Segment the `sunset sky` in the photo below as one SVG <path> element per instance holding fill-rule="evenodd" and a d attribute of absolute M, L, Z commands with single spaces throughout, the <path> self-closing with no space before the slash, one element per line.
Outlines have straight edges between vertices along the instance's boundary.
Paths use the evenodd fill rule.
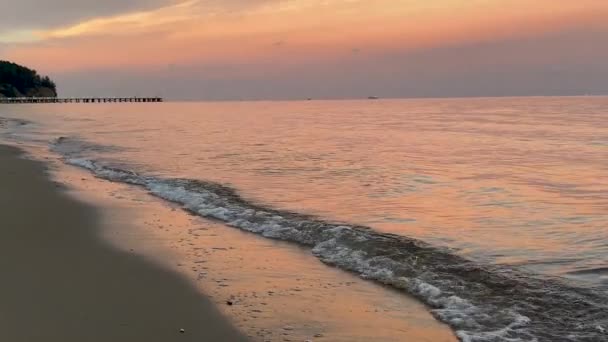
<path fill-rule="evenodd" d="M 236 0 L 21 0 L 10 3 L 11 11 L 0 11 L 0 57 L 35 68 L 57 81 L 61 95 L 72 96 L 97 95 L 158 95 L 178 99 L 259 99 L 346 98 L 373 95 L 389 97 L 555 95 L 608 94 L 608 0 Z"/>

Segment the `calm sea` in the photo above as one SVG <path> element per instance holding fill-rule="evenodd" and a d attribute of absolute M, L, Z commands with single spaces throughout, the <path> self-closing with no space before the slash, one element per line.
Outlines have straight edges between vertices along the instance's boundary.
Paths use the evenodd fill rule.
<path fill-rule="evenodd" d="M 2 106 L 0 115 L 30 122 L 11 131 L 11 137 L 46 144 L 69 163 L 89 169 L 101 178 L 142 186 L 158 197 L 182 204 L 189 211 L 224 222 L 228 226 L 304 245 L 323 261 L 406 291 L 432 306 L 437 317 L 451 325 L 462 339 L 501 341 L 509 338 L 546 340 L 599 341 L 608 339 L 608 199 L 608 97 L 582 97 L 578 98 L 516 98 L 349 101 L 181 103 L 146 104 L 32 105 Z"/>

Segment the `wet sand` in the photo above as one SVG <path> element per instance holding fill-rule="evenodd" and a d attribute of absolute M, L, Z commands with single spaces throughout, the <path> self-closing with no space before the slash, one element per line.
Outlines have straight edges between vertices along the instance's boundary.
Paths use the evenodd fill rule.
<path fill-rule="evenodd" d="M 212 303 L 180 276 L 135 254 L 113 248 L 101 239 L 96 209 L 69 197 L 56 183 L 49 180 L 42 164 L 19 158 L 21 152 L 13 147 L 0 146 L 0 312 L 0 341 L 24 342 L 47 341 L 164 341 L 242 341 L 246 340 L 217 310 Z"/>

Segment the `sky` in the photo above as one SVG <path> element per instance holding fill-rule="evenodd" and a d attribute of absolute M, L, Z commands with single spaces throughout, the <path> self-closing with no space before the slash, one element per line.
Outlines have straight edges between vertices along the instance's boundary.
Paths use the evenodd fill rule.
<path fill-rule="evenodd" d="M 187 0 L 21 0 L 17 2 L 0 0 L 10 4 L 11 11 L 0 11 L 0 58 L 31 67 L 55 80 L 62 96 L 161 96 L 172 99 L 230 100 L 252 99 L 353 98 L 372 96 L 406 97 L 514 96 L 608 94 L 608 0 Z"/>

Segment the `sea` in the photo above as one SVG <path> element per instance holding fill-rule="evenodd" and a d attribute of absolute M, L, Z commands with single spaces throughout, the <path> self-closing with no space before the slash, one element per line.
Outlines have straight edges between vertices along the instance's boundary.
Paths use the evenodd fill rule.
<path fill-rule="evenodd" d="M 458 339 L 466 341 L 608 341 L 608 97 L 525 97 L 498 98 L 308 101 L 172 102 L 155 103 L 4 105 L 0 108 L 2 140 L 43 147 L 66 163 L 96 177 L 101 182 L 121 183 L 134 191 L 142 191 L 230 231 L 246 231 L 240 239 L 259 238 L 283 241 L 326 265 L 351 273 L 363 281 L 383 285 L 377 296 L 407 295 L 422 303 L 436 319 L 448 325 Z"/>

